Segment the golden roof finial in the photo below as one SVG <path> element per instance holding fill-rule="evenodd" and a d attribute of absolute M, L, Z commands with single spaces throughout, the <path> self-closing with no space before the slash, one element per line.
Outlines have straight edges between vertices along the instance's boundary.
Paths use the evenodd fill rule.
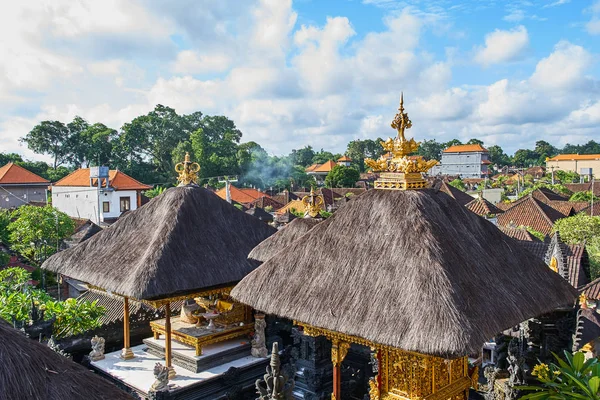
<path fill-rule="evenodd" d="M 408 140 L 405 137 L 405 130 L 412 128 L 412 122 L 405 111 L 403 101 L 403 93 L 401 93 L 400 106 L 391 124 L 392 128 L 396 129 L 398 133 L 395 139 L 389 138 L 385 141 L 381 143 L 383 148 L 391 154 L 391 157 L 382 156 L 379 160 L 365 159 L 365 164 L 375 172 L 383 172 L 381 179 L 375 182 L 375 189 L 393 189 L 400 190 L 425 188 L 427 184 L 420 173 L 426 172 L 438 163 L 436 160 L 425 161 L 423 157 L 419 156 L 407 157 L 411 154 L 417 151 L 420 143 L 417 142 L 412 138 Z"/>
<path fill-rule="evenodd" d="M 190 157 L 187 151 L 183 162 L 176 164 L 175 170 L 179 175 L 177 179 L 179 182 L 179 186 L 184 186 L 192 184 L 197 184 L 197 172 L 199 172 L 200 168 L 199 164 L 195 162 L 191 162 Z"/>
<path fill-rule="evenodd" d="M 305 208 L 305 218 L 310 217 L 315 218 L 320 215 L 320 213 L 323 209 L 324 200 L 322 196 L 315 193 L 314 188 L 311 188 L 310 194 L 302 198 L 302 202 Z"/>

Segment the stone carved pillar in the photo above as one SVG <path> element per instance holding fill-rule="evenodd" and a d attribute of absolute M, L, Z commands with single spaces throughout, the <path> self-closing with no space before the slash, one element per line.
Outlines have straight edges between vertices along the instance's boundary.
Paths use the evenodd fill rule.
<path fill-rule="evenodd" d="M 266 346 L 265 327 L 266 329 L 265 315 L 260 313 L 255 315 L 255 333 L 252 342 L 251 356 L 259 358 L 263 358 L 267 357 L 268 353 Z"/>

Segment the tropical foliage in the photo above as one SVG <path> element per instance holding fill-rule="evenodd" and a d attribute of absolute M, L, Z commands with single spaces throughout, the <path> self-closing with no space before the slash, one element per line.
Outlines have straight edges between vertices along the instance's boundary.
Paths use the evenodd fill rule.
<path fill-rule="evenodd" d="M 600 399 L 599 391 L 600 387 L 600 364 L 597 358 L 591 358 L 586 361 L 583 352 L 578 352 L 573 355 L 566 351 L 564 352 L 565 360 L 561 359 L 558 355 L 554 354 L 557 363 L 545 364 L 539 364 L 534 367 L 532 374 L 539 382 L 542 386 L 524 386 L 517 388 L 529 393 L 525 394 L 521 399 L 526 400 L 561 399 L 590 399 L 588 400 Z"/>
<path fill-rule="evenodd" d="M 94 302 L 79 302 L 75 299 L 68 299 L 64 301 L 55 301 L 45 292 L 30 285 L 31 274 L 21 268 L 8 268 L 0 271 L 0 318 L 12 323 L 18 323 L 29 325 L 35 321 L 31 320 L 32 306 L 44 313 L 44 320 L 54 319 L 53 328 L 53 335 L 58 339 L 67 336 L 76 335 L 98 327 L 100 323 L 99 318 L 104 314 L 105 309 Z"/>
<path fill-rule="evenodd" d="M 467 188 L 463 181 L 462 180 L 457 178 L 450 182 L 448 184 L 464 192 L 466 192 Z"/>
<path fill-rule="evenodd" d="M 562 240 L 569 244 L 576 244 L 585 243 L 589 255 L 590 265 L 590 273 L 593 280 L 600 275 L 600 216 L 588 216 L 581 213 L 571 217 L 561 219 L 555 222 L 554 227 L 554 231 L 558 231 Z"/>
<path fill-rule="evenodd" d="M 328 174 L 325 179 L 325 185 L 328 187 L 338 188 L 343 187 L 354 187 L 356 183 L 360 178 L 360 174 L 359 171 L 352 167 L 348 167 L 340 165 L 336 165 Z"/>

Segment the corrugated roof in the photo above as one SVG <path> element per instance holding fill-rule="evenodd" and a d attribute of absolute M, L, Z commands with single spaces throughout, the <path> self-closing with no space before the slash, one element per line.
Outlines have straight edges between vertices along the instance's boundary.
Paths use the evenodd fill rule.
<path fill-rule="evenodd" d="M 582 160 L 600 160 L 600 154 L 560 154 L 548 159 L 548 161 L 561 161 Z"/>
<path fill-rule="evenodd" d="M 466 144 L 464 145 L 455 145 L 451 146 L 443 151 L 444 153 L 457 152 L 487 152 L 489 151 L 482 146 L 478 144 Z"/>
<path fill-rule="evenodd" d="M 11 162 L 0 168 L 0 184 L 46 184 L 51 181 L 45 179 L 22 167 Z"/>
<path fill-rule="evenodd" d="M 152 188 L 153 186 L 144 184 L 138 181 L 124 173 L 118 170 L 109 170 L 109 186 L 117 190 L 147 190 Z M 54 184 L 54 186 L 76 187 L 86 187 L 90 186 L 90 168 L 81 168 L 66 176 Z M 96 182 L 95 178 L 93 181 Z"/>

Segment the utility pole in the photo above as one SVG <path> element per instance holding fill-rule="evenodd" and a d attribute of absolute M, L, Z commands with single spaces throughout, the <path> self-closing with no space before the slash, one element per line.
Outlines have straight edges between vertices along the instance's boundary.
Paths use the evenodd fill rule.
<path fill-rule="evenodd" d="M 231 204 L 232 202 L 230 188 L 230 183 L 233 182 L 238 182 L 237 176 L 232 179 L 231 179 L 227 176 L 223 176 L 225 177 L 219 177 L 218 183 L 225 183 L 226 193 L 226 201 Z"/>
<path fill-rule="evenodd" d="M 591 201 L 590 212 L 590 216 L 594 217 L 594 180 L 593 171 L 590 171 L 591 183 Z"/>

